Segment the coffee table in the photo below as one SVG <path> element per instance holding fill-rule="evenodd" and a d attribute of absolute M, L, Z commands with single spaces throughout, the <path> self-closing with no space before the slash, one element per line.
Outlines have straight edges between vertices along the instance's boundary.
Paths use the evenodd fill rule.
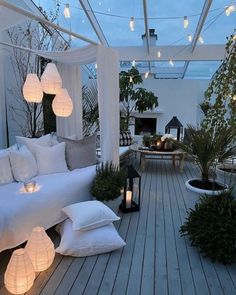
<path fill-rule="evenodd" d="M 186 153 L 179 149 L 172 151 L 158 151 L 146 149 L 139 148 L 141 147 L 132 146 L 131 149 L 133 151 L 137 153 L 140 153 L 140 167 L 141 171 L 144 171 L 145 170 L 146 158 L 147 156 L 151 156 L 151 155 L 163 158 L 166 157 L 171 157 L 173 166 L 174 168 L 176 165 L 176 159 L 178 159 L 179 163 L 179 171 L 182 172 L 183 172 L 183 168 L 185 156 Z"/>

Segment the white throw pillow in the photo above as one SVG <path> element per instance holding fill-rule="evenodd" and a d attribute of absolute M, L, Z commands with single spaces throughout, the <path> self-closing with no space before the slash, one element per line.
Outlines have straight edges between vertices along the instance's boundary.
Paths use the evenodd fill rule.
<path fill-rule="evenodd" d="M 80 230 L 85 231 L 94 229 L 111 223 L 120 219 L 114 212 L 100 201 L 85 201 L 87 202 L 82 202 L 74 204 L 68 206 L 63 208 L 62 211 L 72 220 L 73 224 L 73 230 Z"/>
<path fill-rule="evenodd" d="M 55 146 L 47 147 L 31 144 L 34 145 L 35 156 L 37 162 L 38 172 L 39 175 L 56 173 L 67 172 L 68 170 L 65 158 L 65 143 L 61 143 Z"/>
<path fill-rule="evenodd" d="M 16 136 L 15 135 L 16 141 L 19 147 L 25 145 L 33 154 L 35 153 L 34 148 L 35 145 L 38 145 L 48 147 L 52 145 L 51 135 L 49 134 L 46 135 L 39 138 L 30 138 L 18 136 Z"/>
<path fill-rule="evenodd" d="M 10 156 L 10 161 L 12 168 L 12 172 L 15 180 L 21 182 L 28 180 L 37 175 L 37 164 L 35 159 L 33 155 L 28 149 L 26 146 L 22 146 L 19 150 L 13 150 L 9 152 Z"/>
<path fill-rule="evenodd" d="M 61 241 L 59 246 L 55 251 L 63 255 L 68 255 L 77 257 L 81 257 L 90 256 L 110 252 L 125 246 L 126 244 L 121 237 L 120 237 L 113 224 L 108 225 L 88 231 L 73 231 L 72 224 L 71 220 L 67 219 L 61 225 L 59 231 L 61 235 Z"/>
<path fill-rule="evenodd" d="M 13 177 L 11 169 L 10 161 L 9 157 L 9 153 L 7 152 L 1 151 L 0 154 L 0 185 L 3 184 L 5 184 L 13 182 Z"/>

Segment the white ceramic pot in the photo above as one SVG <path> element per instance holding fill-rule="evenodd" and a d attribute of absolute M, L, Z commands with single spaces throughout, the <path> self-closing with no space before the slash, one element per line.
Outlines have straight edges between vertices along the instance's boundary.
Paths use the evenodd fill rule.
<path fill-rule="evenodd" d="M 107 201 L 103 201 L 103 203 L 107 206 L 113 211 L 116 213 L 118 213 L 119 209 L 119 205 L 121 204 L 122 200 L 122 196 L 119 196 L 119 197 L 113 200 Z"/>
<path fill-rule="evenodd" d="M 191 185 L 190 182 L 195 179 L 190 179 L 185 182 L 185 184 L 186 188 L 190 191 L 195 193 L 196 194 L 201 195 L 205 195 L 203 194 L 214 196 L 212 195 L 217 195 L 223 192 L 224 190 L 208 190 L 197 188 Z M 228 186 L 223 183 L 217 181 L 218 184 L 222 186 L 225 186 L 225 190 L 227 190 L 228 188 Z M 198 179 L 196 180 L 200 180 L 202 179 Z"/>
<path fill-rule="evenodd" d="M 231 172 L 229 171 L 225 171 L 220 168 L 231 169 L 236 169 L 236 164 L 221 164 L 216 167 L 216 171 L 217 179 L 218 180 L 223 183 L 229 186 L 234 188 L 234 196 L 236 193 L 236 173 Z"/>

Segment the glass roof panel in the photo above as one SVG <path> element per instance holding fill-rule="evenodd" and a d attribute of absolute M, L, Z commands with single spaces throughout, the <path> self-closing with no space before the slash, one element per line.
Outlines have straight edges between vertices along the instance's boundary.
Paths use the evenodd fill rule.
<path fill-rule="evenodd" d="M 211 79 L 212 76 L 218 68 L 220 66 L 221 62 L 219 61 L 192 61 L 194 62 L 190 62 L 186 73 L 185 76 L 186 79 Z"/>

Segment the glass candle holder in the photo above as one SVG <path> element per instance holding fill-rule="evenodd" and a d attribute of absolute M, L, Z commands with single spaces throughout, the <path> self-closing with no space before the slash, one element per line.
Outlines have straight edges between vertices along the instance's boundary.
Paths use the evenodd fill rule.
<path fill-rule="evenodd" d="M 36 181 L 26 181 L 25 183 L 24 181 L 24 186 L 25 192 L 32 193 L 35 191 L 36 187 Z"/>

